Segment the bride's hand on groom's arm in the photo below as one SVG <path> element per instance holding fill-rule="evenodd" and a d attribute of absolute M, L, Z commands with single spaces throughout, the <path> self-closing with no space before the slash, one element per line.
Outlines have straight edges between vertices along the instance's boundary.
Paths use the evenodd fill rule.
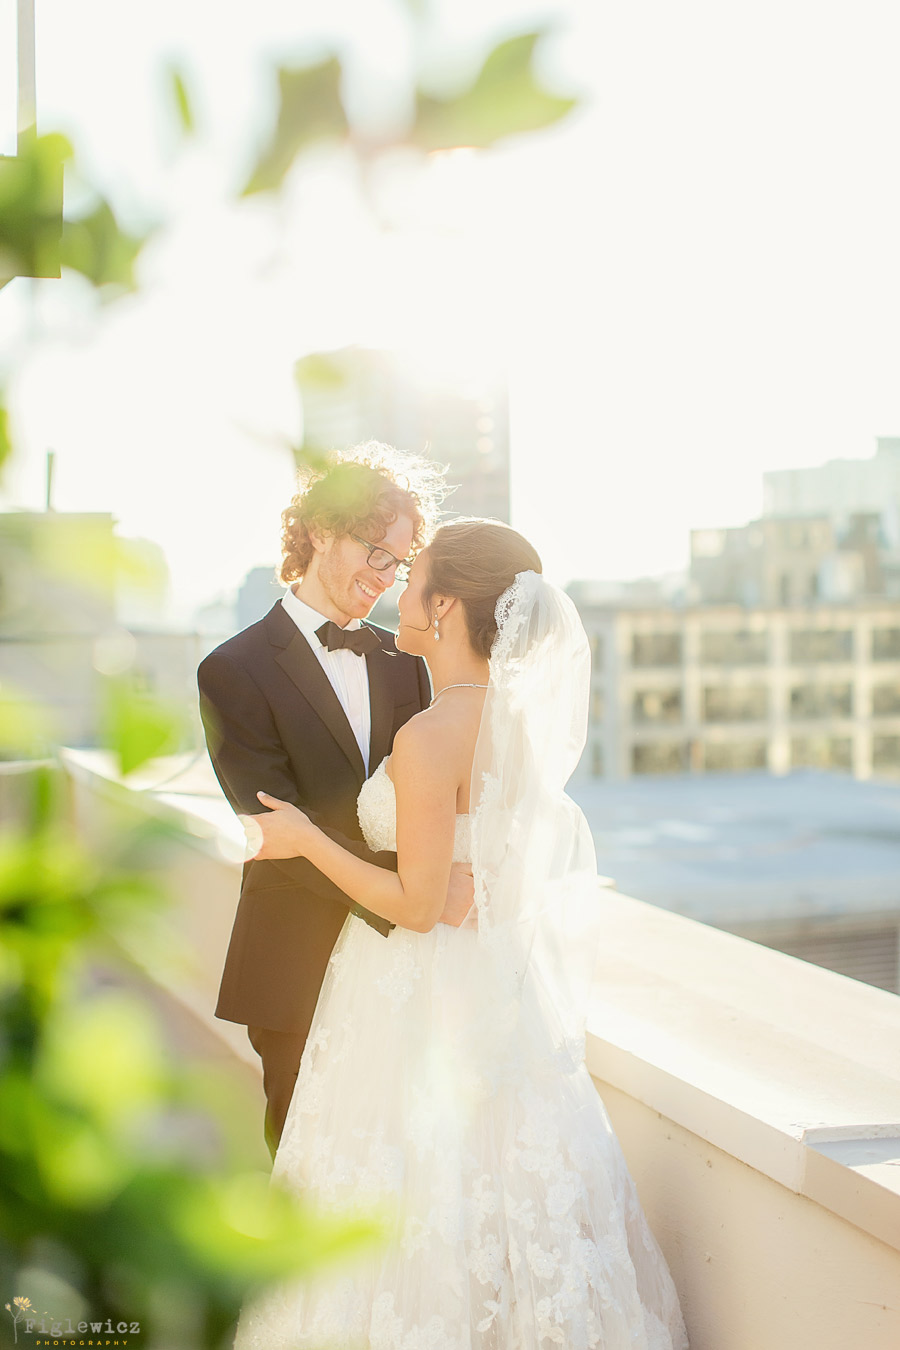
<path fill-rule="evenodd" d="M 258 815 L 240 815 L 248 841 L 249 857 L 255 860 L 270 859 L 280 859 L 304 856 L 304 846 L 317 828 L 298 807 L 263 792 L 258 792 L 257 796 L 261 803 L 269 809 Z"/>

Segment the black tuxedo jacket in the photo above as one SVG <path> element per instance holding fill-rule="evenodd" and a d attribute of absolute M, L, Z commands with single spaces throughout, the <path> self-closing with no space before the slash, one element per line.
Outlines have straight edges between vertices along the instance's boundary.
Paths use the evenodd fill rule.
<path fill-rule="evenodd" d="M 337 842 L 368 861 L 396 871 L 396 853 L 370 851 L 363 840 L 356 812 L 357 796 L 367 773 L 352 729 L 316 654 L 279 601 L 263 619 L 222 644 L 206 657 L 198 669 L 201 714 L 214 771 L 235 812 L 254 815 L 263 809 L 256 796 L 259 789 L 297 805 Z M 244 867 L 241 891 L 215 1013 L 224 1020 L 307 1036 L 330 953 L 350 909 L 387 937 L 392 925 L 354 902 L 305 859 L 249 861 Z M 390 751 L 397 730 L 428 703 L 432 692 L 423 660 L 396 651 L 393 634 L 369 624 L 382 646 L 366 656 L 371 710 L 370 763 L 372 771 Z"/>

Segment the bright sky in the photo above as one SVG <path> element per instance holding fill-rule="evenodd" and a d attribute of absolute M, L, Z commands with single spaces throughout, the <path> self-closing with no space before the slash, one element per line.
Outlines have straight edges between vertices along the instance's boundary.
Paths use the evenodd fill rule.
<path fill-rule="evenodd" d="M 95 316 L 79 281 L 13 283 L 0 293 L 0 360 L 17 363 L 12 406 L 22 452 L 4 482 L 6 505 L 40 506 L 45 449 L 57 450 L 57 508 L 113 510 L 124 533 L 155 538 L 167 551 L 179 615 L 237 585 L 249 567 L 275 560 L 280 510 L 293 490 L 287 440 L 300 419 L 290 368 L 303 352 L 354 341 L 396 346 L 449 373 L 501 356 L 510 360 L 514 523 L 535 541 L 554 580 L 651 574 L 683 566 L 690 527 L 737 524 L 760 512 L 762 470 L 872 454 L 876 435 L 900 434 L 900 130 L 895 91 L 900 12 L 891 0 L 758 0 L 751 6 L 692 0 L 569 0 L 541 6 L 495 0 L 432 0 L 433 24 L 420 58 L 446 80 L 476 63 L 487 42 L 542 19 L 555 21 L 542 55 L 548 82 L 587 95 L 586 108 L 560 127 L 484 155 L 443 156 L 419 174 L 398 162 L 376 184 L 382 228 L 364 211 L 346 163 L 322 154 L 294 177 L 283 204 L 226 205 L 227 188 L 243 181 L 273 106 L 264 57 L 311 59 L 338 45 L 349 63 L 357 114 L 371 121 L 396 115 L 399 80 L 414 58 L 404 0 L 345 0 L 314 8 L 272 0 L 221 7 L 176 0 L 136 7 L 107 0 L 38 0 L 38 108 L 40 129 L 66 129 L 124 213 L 168 221 L 141 264 L 143 293 Z M 160 96 L 165 59 L 183 64 L 195 91 L 201 138 L 183 152 Z M 14 0 L 0 0 L 0 49 L 10 36 Z M 11 151 L 12 98 L 0 110 Z"/>

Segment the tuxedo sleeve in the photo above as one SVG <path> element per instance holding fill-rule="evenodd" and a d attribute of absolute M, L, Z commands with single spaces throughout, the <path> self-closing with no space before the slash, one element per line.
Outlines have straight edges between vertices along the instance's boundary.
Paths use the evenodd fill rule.
<path fill-rule="evenodd" d="M 239 814 L 259 814 L 263 809 L 255 793 L 261 789 L 300 808 L 325 833 L 347 851 L 368 862 L 388 870 L 397 870 L 396 852 L 370 850 L 363 841 L 353 840 L 322 822 L 320 815 L 301 800 L 268 703 L 249 673 L 225 655 L 213 651 L 198 668 L 200 712 L 212 764 L 223 791 L 234 811 Z M 380 932 L 387 921 L 369 912 L 345 893 L 305 858 L 269 860 L 294 883 L 327 899 L 338 900 Z"/>

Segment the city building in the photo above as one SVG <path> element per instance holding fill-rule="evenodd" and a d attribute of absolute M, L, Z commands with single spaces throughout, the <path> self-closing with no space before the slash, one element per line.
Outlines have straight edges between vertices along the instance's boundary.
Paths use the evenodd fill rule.
<path fill-rule="evenodd" d="M 826 516 L 839 521 L 854 513 L 891 513 L 895 531 L 891 543 L 897 543 L 896 532 L 900 507 L 900 437 L 878 437 L 875 456 L 865 459 L 841 459 L 829 461 L 820 466 L 768 472 L 764 474 L 764 515 L 768 517 Z"/>
<path fill-rule="evenodd" d="M 813 604 L 820 600 L 838 602 L 864 597 L 887 596 L 900 599 L 900 559 L 891 548 L 884 515 L 877 512 L 851 512 L 840 518 L 825 515 L 809 516 L 764 517 L 739 527 L 692 530 L 689 593 L 691 601 L 702 604 L 734 603 L 745 606 L 783 606 Z"/>
<path fill-rule="evenodd" d="M 509 521 L 510 495 L 508 396 L 506 380 L 495 371 L 455 382 L 427 376 L 389 352 L 354 347 L 309 355 L 297 363 L 296 371 L 303 407 L 303 452 L 312 455 L 374 439 L 449 465 L 448 482 L 459 486 L 445 502 L 447 515 L 478 515 Z"/>
<path fill-rule="evenodd" d="M 200 744 L 201 734 L 196 707 L 196 667 L 204 655 L 222 639 L 223 634 L 175 632 L 156 626 L 143 628 L 127 620 L 139 611 L 136 563 L 148 564 L 158 574 L 160 561 L 152 547 L 130 548 L 125 566 L 113 516 L 103 513 L 67 513 L 52 511 L 0 513 L 0 759 L 16 754 L 23 739 L 18 725 L 24 704 L 39 709 L 49 740 L 71 746 L 95 746 L 102 737 L 105 677 L 125 678 L 136 693 L 151 693 L 185 710 L 193 744 Z M 144 615 L 152 617 L 152 606 L 147 606 Z M 119 585 L 123 572 L 129 585 Z"/>
<path fill-rule="evenodd" d="M 781 775 L 797 768 L 840 769 L 860 779 L 900 772 L 900 606 L 885 599 L 838 605 L 819 603 L 807 607 L 715 605 L 629 606 L 592 601 L 588 582 L 570 588 L 588 633 L 593 655 L 589 734 L 578 777 L 623 780 L 640 774 L 697 773 L 758 769 Z"/>
<path fill-rule="evenodd" d="M 265 616 L 284 592 L 284 588 L 277 579 L 275 565 L 267 567 L 257 567 L 250 570 L 246 575 L 238 591 L 235 616 L 235 632 L 241 631 Z"/>

